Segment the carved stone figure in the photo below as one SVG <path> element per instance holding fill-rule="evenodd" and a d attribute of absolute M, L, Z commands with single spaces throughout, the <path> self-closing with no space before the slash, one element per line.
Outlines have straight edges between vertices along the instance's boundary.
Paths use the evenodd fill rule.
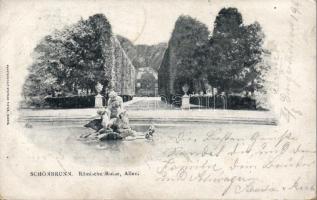
<path fill-rule="evenodd" d="M 118 94 L 114 91 L 111 91 L 109 94 L 108 107 L 107 105 L 108 112 L 110 119 L 113 118 L 117 118 L 120 112 L 123 111 L 123 101 L 121 97 L 117 95 Z"/>
<path fill-rule="evenodd" d="M 97 114 L 100 115 L 100 119 L 95 119 L 86 124 L 85 127 L 94 129 L 96 132 L 93 134 L 85 134 L 80 137 L 85 138 L 92 137 L 93 139 L 106 140 L 118 140 L 128 138 L 130 135 L 130 139 L 134 139 L 137 136 L 143 138 L 148 139 L 152 138 L 154 132 L 154 128 L 152 125 L 147 131 L 143 133 L 139 133 L 135 131 L 131 128 L 129 124 L 129 120 L 127 114 L 125 110 L 123 110 L 123 105 L 120 98 L 113 93 L 109 100 L 108 108 L 102 108 L 97 111 Z"/>

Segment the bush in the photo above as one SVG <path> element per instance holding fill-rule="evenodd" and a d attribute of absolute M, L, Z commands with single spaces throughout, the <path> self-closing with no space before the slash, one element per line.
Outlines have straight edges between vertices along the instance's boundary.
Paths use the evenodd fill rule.
<path fill-rule="evenodd" d="M 191 96 L 190 99 L 190 104 L 199 105 L 203 106 L 204 107 L 214 108 L 214 104 L 215 104 L 215 108 L 223 108 L 224 104 L 223 99 L 221 96 L 216 96 L 215 98 L 211 96 Z"/>
<path fill-rule="evenodd" d="M 95 105 L 95 95 L 91 95 L 87 96 L 81 96 L 61 97 L 49 97 L 45 98 L 45 102 L 52 108 L 93 108 Z M 133 97 L 129 95 L 120 95 L 122 98 L 124 103 L 125 102 L 132 100 Z M 103 105 L 106 105 L 106 100 L 107 99 L 103 98 Z"/>
<path fill-rule="evenodd" d="M 175 95 L 169 94 L 171 95 L 163 95 L 159 96 L 161 97 L 161 100 L 162 102 L 171 104 L 177 107 L 181 107 L 182 95 L 178 94 L 180 95 Z"/>
<path fill-rule="evenodd" d="M 95 97 L 94 95 L 91 95 L 87 96 L 80 96 L 62 97 L 49 97 L 45 98 L 45 100 L 50 107 L 53 108 L 90 108 L 95 106 Z"/>
<path fill-rule="evenodd" d="M 226 100 L 221 96 L 219 95 L 215 97 L 215 100 L 211 95 L 210 97 L 204 96 L 190 97 L 190 103 L 196 105 L 200 105 L 204 107 L 214 108 L 214 104 L 215 104 L 215 108 L 224 108 L 224 104 L 226 104 L 226 108 L 235 110 L 236 109 L 255 110 L 256 110 L 256 102 L 255 100 L 250 98 L 251 97 L 245 97 L 229 95 L 226 103 L 224 100 Z"/>
<path fill-rule="evenodd" d="M 127 95 L 120 95 L 118 96 L 122 97 L 124 103 L 125 102 L 129 101 L 133 99 L 133 96 Z"/>
<path fill-rule="evenodd" d="M 249 97 L 231 96 L 229 96 L 228 103 L 228 109 L 243 109 L 252 110 L 256 110 L 256 101 L 254 100 Z"/>
<path fill-rule="evenodd" d="M 31 96 L 33 97 L 28 97 L 21 101 L 20 103 L 20 107 L 23 108 L 43 108 L 47 106 L 47 104 L 45 100 L 44 101 L 44 97 L 40 96 Z"/>

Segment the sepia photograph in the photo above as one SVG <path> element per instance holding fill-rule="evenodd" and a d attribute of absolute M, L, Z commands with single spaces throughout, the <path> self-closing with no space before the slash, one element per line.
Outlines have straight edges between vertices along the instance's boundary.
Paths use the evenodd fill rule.
<path fill-rule="evenodd" d="M 5 0 L 0 2 L 1 127 L 0 132 L 0 199 L 316 199 L 316 0 L 271 0 L 267 1 L 247 0 L 226 1 L 216 0 L 152 0 L 116 0 L 47 1 Z"/>

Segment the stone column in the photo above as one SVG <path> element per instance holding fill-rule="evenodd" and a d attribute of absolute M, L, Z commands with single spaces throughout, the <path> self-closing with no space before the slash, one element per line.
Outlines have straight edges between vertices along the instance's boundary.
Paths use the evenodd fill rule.
<path fill-rule="evenodd" d="M 95 97 L 95 108 L 99 108 L 103 107 L 103 96 L 99 93 L 101 92 L 103 87 L 102 84 L 98 83 L 97 82 L 96 88 L 95 86 L 97 93 L 97 95 Z"/>
<path fill-rule="evenodd" d="M 188 84 L 185 84 L 182 88 L 183 92 L 185 93 L 182 97 L 182 101 L 181 108 L 184 109 L 190 109 L 190 97 L 191 96 L 187 95 L 187 93 L 189 89 L 189 88 Z"/>
<path fill-rule="evenodd" d="M 182 95 L 182 103 L 181 108 L 184 109 L 190 109 L 190 97 L 188 95 L 184 95 L 183 97 Z"/>
<path fill-rule="evenodd" d="M 101 94 L 97 94 L 95 97 L 95 108 L 99 108 L 103 107 L 103 96 Z"/>

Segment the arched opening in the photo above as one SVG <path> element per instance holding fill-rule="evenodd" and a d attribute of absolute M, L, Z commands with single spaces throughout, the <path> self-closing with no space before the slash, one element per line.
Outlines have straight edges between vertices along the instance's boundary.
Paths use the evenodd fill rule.
<path fill-rule="evenodd" d="M 138 80 L 137 78 L 136 87 L 136 96 L 151 96 L 153 97 L 158 95 L 157 90 L 157 80 L 153 74 L 149 72 L 144 72 Z"/>

